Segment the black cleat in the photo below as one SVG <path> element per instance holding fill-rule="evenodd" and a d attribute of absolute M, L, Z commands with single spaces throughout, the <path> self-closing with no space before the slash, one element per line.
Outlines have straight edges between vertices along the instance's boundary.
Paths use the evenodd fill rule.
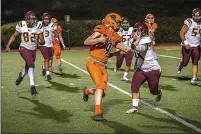
<path fill-rule="evenodd" d="M 61 74 L 63 70 L 63 69 L 60 64 L 58 67 L 58 68 L 60 72 Z"/>
<path fill-rule="evenodd" d="M 34 96 L 38 94 L 38 91 L 37 93 L 36 89 L 34 85 L 32 87 L 31 85 L 30 91 L 32 96 Z"/>
<path fill-rule="evenodd" d="M 160 89 L 160 91 L 156 96 L 155 101 L 158 102 L 161 100 L 162 94 L 162 89 Z"/>
<path fill-rule="evenodd" d="M 46 72 L 46 71 L 43 67 L 42 65 L 42 75 L 45 76 Z"/>
<path fill-rule="evenodd" d="M 93 118 L 93 120 L 98 121 L 108 121 L 104 118 L 102 113 L 95 115 L 91 118 Z"/>
<path fill-rule="evenodd" d="M 50 75 L 45 76 L 47 77 L 47 81 L 48 81 L 52 79 Z"/>
<path fill-rule="evenodd" d="M 179 65 L 177 68 L 177 73 L 180 74 L 182 69 L 183 69 L 183 66 L 181 61 Z"/>
<path fill-rule="evenodd" d="M 22 74 L 22 72 L 20 72 L 18 78 L 16 80 L 16 84 L 17 86 L 21 84 L 19 83 L 21 83 L 23 79 Z"/>
<path fill-rule="evenodd" d="M 86 94 L 85 91 L 87 88 L 88 87 L 84 87 L 83 90 L 83 99 L 86 103 L 88 101 L 89 95 Z"/>

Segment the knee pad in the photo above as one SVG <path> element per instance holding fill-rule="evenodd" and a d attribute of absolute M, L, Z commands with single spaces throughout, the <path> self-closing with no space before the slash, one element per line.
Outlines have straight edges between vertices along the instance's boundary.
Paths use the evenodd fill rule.
<path fill-rule="evenodd" d="M 153 95 L 157 95 L 158 94 L 158 90 L 159 89 L 155 90 L 150 89 L 150 93 Z"/>
<path fill-rule="evenodd" d="M 60 55 L 56 55 L 56 59 L 60 59 Z"/>
<path fill-rule="evenodd" d="M 121 68 L 122 63 L 121 65 L 121 63 L 117 63 L 116 66 L 116 68 L 119 68 L 117 69 Z"/>
<path fill-rule="evenodd" d="M 35 68 L 35 64 L 31 64 L 27 66 L 31 67 L 29 68 Z"/>
<path fill-rule="evenodd" d="M 131 92 L 134 93 L 138 93 L 139 92 L 139 88 L 135 87 L 136 86 L 131 85 Z"/>
<path fill-rule="evenodd" d="M 131 66 L 131 62 L 127 63 L 126 62 L 126 66 L 130 67 Z"/>
<path fill-rule="evenodd" d="M 198 65 L 198 61 L 193 61 L 195 62 L 192 61 L 193 66 L 194 65 Z"/>

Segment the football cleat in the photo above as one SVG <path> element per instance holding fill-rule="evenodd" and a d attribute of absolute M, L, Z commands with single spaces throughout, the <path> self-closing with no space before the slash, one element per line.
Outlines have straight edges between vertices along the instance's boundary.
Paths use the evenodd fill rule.
<path fill-rule="evenodd" d="M 123 76 L 123 78 L 121 78 L 125 81 L 126 81 L 130 80 L 126 77 L 128 76 Z"/>
<path fill-rule="evenodd" d="M 182 67 L 181 62 L 177 68 L 177 73 L 180 74 L 182 69 L 183 69 L 183 65 Z"/>
<path fill-rule="evenodd" d="M 118 72 L 116 71 L 118 70 L 116 66 L 114 68 L 114 72 Z"/>
<path fill-rule="evenodd" d="M 86 94 L 85 91 L 87 88 L 88 87 L 84 87 L 83 90 L 83 99 L 86 103 L 88 101 L 89 95 Z"/>
<path fill-rule="evenodd" d="M 39 94 L 38 93 L 36 90 L 35 86 L 33 86 L 35 85 L 31 86 L 30 91 L 32 96 Z"/>
<path fill-rule="evenodd" d="M 45 76 L 46 72 L 45 67 L 44 69 L 42 65 L 42 75 Z"/>
<path fill-rule="evenodd" d="M 51 80 L 52 79 L 50 75 L 47 75 L 46 77 L 47 81 Z"/>
<path fill-rule="evenodd" d="M 191 85 L 198 85 L 198 83 L 197 78 L 192 78 L 191 81 Z"/>
<path fill-rule="evenodd" d="M 162 89 L 160 89 L 160 91 L 156 96 L 155 101 L 158 102 L 161 100 L 162 94 Z"/>
<path fill-rule="evenodd" d="M 104 118 L 102 113 L 95 115 L 91 118 L 93 118 L 93 120 L 98 121 L 108 121 Z"/>
<path fill-rule="evenodd" d="M 58 67 L 58 68 L 60 72 L 61 74 L 63 70 L 63 69 L 60 64 Z"/>
<path fill-rule="evenodd" d="M 16 80 L 16 84 L 17 86 L 21 84 L 19 83 L 21 83 L 23 79 L 22 74 L 22 72 L 20 72 L 18 78 Z"/>
<path fill-rule="evenodd" d="M 133 107 L 127 111 L 126 110 L 126 114 L 129 114 L 136 113 L 138 109 L 137 107 Z"/>

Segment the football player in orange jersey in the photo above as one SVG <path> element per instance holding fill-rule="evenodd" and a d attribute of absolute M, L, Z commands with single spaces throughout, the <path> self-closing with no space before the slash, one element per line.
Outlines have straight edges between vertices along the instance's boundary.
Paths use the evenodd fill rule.
<path fill-rule="evenodd" d="M 145 20 L 145 24 L 147 25 L 149 32 L 149 37 L 150 35 L 153 41 L 153 45 L 155 45 L 155 38 L 154 34 L 156 30 L 158 27 L 157 23 L 153 22 L 155 21 L 155 16 L 154 18 L 153 14 L 147 14 Z"/>
<path fill-rule="evenodd" d="M 91 89 L 86 87 L 83 90 L 83 99 L 85 102 L 88 101 L 88 98 L 90 94 L 94 95 L 95 99 L 95 113 L 93 117 L 94 121 L 102 121 L 106 120 L 103 116 L 103 114 L 101 108 L 102 97 L 104 97 L 105 96 L 108 78 L 108 74 L 106 69 L 107 65 L 108 58 L 114 55 L 116 53 L 111 53 L 112 48 L 118 48 L 122 51 L 127 52 L 131 50 L 131 46 L 127 46 L 123 45 L 121 41 L 122 39 L 120 35 L 116 33 L 120 27 L 121 20 L 122 22 L 121 16 L 116 13 L 111 13 L 107 15 L 106 15 L 104 19 L 102 20 L 102 24 L 99 25 L 94 28 L 94 33 L 90 36 L 84 41 L 84 45 L 90 46 L 89 55 L 86 62 L 86 67 L 95 85 L 95 89 Z M 135 42 L 136 42 L 140 41 L 137 38 Z M 139 37 L 140 39 L 140 34 Z"/>
<path fill-rule="evenodd" d="M 61 74 L 63 69 L 61 66 L 61 52 L 60 41 L 64 50 L 65 49 L 66 49 L 62 35 L 62 30 L 61 26 L 57 25 L 57 27 L 56 31 L 58 35 L 58 38 L 54 36 L 53 43 L 53 54 L 56 58 L 57 63 L 59 71 L 60 71 Z M 57 24 L 58 22 L 56 18 L 52 18 L 51 21 L 53 23 Z M 50 64 L 49 64 L 52 71 L 53 56 L 50 61 Z"/>

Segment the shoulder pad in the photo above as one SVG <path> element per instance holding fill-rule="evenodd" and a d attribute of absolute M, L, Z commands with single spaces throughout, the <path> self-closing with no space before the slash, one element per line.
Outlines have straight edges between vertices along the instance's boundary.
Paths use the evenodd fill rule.
<path fill-rule="evenodd" d="M 37 24 L 37 29 L 41 29 L 43 25 L 43 22 L 41 21 L 40 20 Z"/>
<path fill-rule="evenodd" d="M 51 22 L 50 24 L 51 28 L 55 28 L 56 25 L 57 27 L 57 24 Z"/>
<path fill-rule="evenodd" d="M 146 43 L 151 43 L 152 39 L 151 41 L 151 37 L 147 36 L 143 36 L 145 37 L 142 37 L 139 43 L 139 45 L 148 44 Z"/>
<path fill-rule="evenodd" d="M 99 25 L 95 27 L 93 31 L 96 32 L 105 33 L 106 29 L 106 27 L 102 25 Z"/>
<path fill-rule="evenodd" d="M 22 25 L 22 21 L 20 21 L 16 24 L 20 27 L 22 27 L 23 23 Z"/>
<path fill-rule="evenodd" d="M 192 20 L 189 18 L 188 18 L 184 21 L 186 21 L 191 24 L 192 24 Z"/>
<path fill-rule="evenodd" d="M 191 18 L 187 18 L 184 22 L 185 25 L 189 27 L 190 27 L 193 21 Z"/>
<path fill-rule="evenodd" d="M 133 31 L 134 28 L 133 27 L 129 27 L 128 31 Z"/>

